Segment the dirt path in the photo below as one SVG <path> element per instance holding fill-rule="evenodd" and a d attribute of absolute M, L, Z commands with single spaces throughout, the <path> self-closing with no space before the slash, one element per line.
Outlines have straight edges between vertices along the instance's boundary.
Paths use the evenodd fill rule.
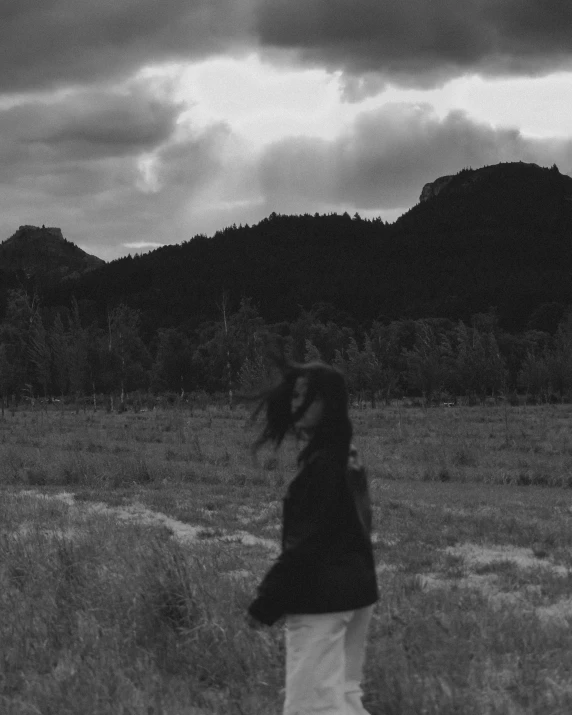
<path fill-rule="evenodd" d="M 153 511 L 141 504 L 135 503 L 128 506 L 111 507 L 102 502 L 76 502 L 73 493 L 63 492 L 51 495 L 33 490 L 20 491 L 19 495 L 42 499 L 53 499 L 61 501 L 79 511 L 104 515 L 109 515 L 123 521 L 133 522 L 144 525 L 167 528 L 177 540 L 184 544 L 188 544 L 209 537 L 212 533 L 212 528 L 205 526 L 195 526 L 176 520 L 163 513 Z M 246 531 L 240 530 L 216 535 L 216 540 L 225 543 L 233 543 L 251 546 L 262 546 L 273 552 L 279 552 L 280 546 L 278 542 L 274 540 L 257 537 Z"/>
<path fill-rule="evenodd" d="M 428 590 L 439 589 L 465 588 L 479 591 L 488 598 L 493 609 L 512 605 L 527 613 L 535 613 L 543 622 L 557 624 L 562 627 L 570 627 L 572 616 L 572 598 L 564 598 L 550 605 L 534 606 L 531 602 L 540 587 L 531 585 L 509 591 L 499 589 L 497 574 L 491 573 L 480 573 L 482 567 L 497 562 L 511 562 L 521 570 L 543 569 L 560 578 L 569 578 L 572 571 L 564 566 L 556 564 L 548 558 L 536 556 L 531 549 L 509 546 L 488 546 L 467 543 L 443 549 L 443 554 L 459 557 L 463 564 L 463 575 L 456 578 L 447 577 L 444 573 L 421 573 L 417 575 L 421 587 Z M 274 557 L 281 550 L 277 540 L 260 538 L 244 530 L 220 533 L 207 526 L 195 526 L 176 520 L 163 513 L 153 511 L 139 503 L 123 506 L 113 507 L 101 502 L 77 502 L 72 493 L 66 492 L 51 495 L 28 489 L 18 494 L 34 498 L 58 500 L 70 506 L 79 514 L 98 514 L 115 517 L 119 520 L 168 529 L 180 543 L 189 544 L 209 538 L 220 543 L 265 547 Z M 400 569 L 378 561 L 377 572 L 381 579 L 389 572 L 394 573 Z M 228 573 L 231 577 L 246 578 L 252 576 L 251 572 L 244 570 Z M 20 533 L 32 528 L 32 524 L 23 524 Z M 73 538 L 74 529 L 70 529 L 69 537 Z M 374 534 L 374 542 L 379 540 L 379 535 Z"/>
<path fill-rule="evenodd" d="M 549 558 L 536 556 L 532 549 L 507 545 L 499 546 L 488 546 L 466 543 L 444 549 L 443 553 L 461 558 L 463 565 L 463 575 L 459 578 L 448 578 L 441 573 L 419 574 L 418 578 L 422 587 L 428 590 L 461 588 L 478 591 L 487 598 L 492 608 L 516 607 L 524 614 L 534 614 L 546 625 L 551 624 L 563 628 L 572 627 L 572 598 L 565 597 L 549 605 L 533 605 L 542 595 L 541 585 L 530 583 L 507 591 L 499 587 L 499 576 L 494 573 L 479 573 L 480 568 L 509 562 L 522 571 L 534 573 L 535 570 L 540 570 L 562 579 L 569 579 L 572 574 L 572 570 L 554 562 Z"/>

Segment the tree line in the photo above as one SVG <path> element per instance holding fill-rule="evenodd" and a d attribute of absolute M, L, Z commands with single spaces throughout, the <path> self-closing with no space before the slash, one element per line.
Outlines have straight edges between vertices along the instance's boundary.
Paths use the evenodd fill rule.
<path fill-rule="evenodd" d="M 218 304 L 219 319 L 205 321 L 195 328 L 176 327 L 160 328 L 144 341 L 141 329 L 141 312 L 122 303 L 108 309 L 104 320 L 86 321 L 75 298 L 68 308 L 43 306 L 37 296 L 20 289 L 10 291 L 0 330 L 0 393 L 3 405 L 25 399 L 94 400 L 103 394 L 123 407 L 128 394 L 170 394 L 182 397 L 194 392 L 225 393 L 230 402 L 259 388 L 273 373 L 270 351 L 278 349 L 296 361 L 322 360 L 345 371 L 353 399 L 376 403 L 406 396 L 417 397 L 426 404 L 463 399 L 477 403 L 489 398 L 519 392 L 534 401 L 568 400 L 572 395 L 572 312 L 567 312 L 552 335 L 536 329 L 513 335 L 501 329 L 494 310 L 473 315 L 468 323 L 441 318 L 406 319 L 372 322 L 368 330 L 356 324 L 350 315 L 338 311 L 329 303 L 314 304 L 310 310 L 301 309 L 295 321 L 266 324 L 253 300 L 245 297 L 233 310 L 224 292 Z"/>

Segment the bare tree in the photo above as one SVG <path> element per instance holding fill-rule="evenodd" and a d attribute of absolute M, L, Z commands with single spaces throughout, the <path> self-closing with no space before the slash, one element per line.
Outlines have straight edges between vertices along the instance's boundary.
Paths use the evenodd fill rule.
<path fill-rule="evenodd" d="M 47 398 L 50 379 L 51 351 L 48 343 L 47 336 L 40 313 L 36 310 L 32 316 L 29 336 L 28 355 L 31 363 L 34 376 L 37 381 L 41 385 L 44 397 Z"/>
<path fill-rule="evenodd" d="M 220 304 L 217 305 L 221 312 L 224 332 L 224 347 L 226 354 L 226 378 L 229 410 L 233 408 L 232 374 L 230 354 L 230 344 L 229 331 L 227 317 L 227 313 L 228 297 L 226 291 L 223 291 Z"/>

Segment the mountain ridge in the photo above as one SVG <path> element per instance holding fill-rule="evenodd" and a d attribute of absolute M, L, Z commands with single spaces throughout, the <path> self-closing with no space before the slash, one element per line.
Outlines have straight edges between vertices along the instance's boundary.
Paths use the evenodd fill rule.
<path fill-rule="evenodd" d="M 572 179 L 558 170 L 515 161 L 474 169 L 464 169 L 448 178 L 434 195 L 424 189 L 426 197 L 391 224 L 344 214 L 287 216 L 274 213 L 253 226 L 229 226 L 209 238 L 201 234 L 183 243 L 164 246 L 143 255 L 123 257 L 76 278 L 52 284 L 44 297 L 49 305 L 69 305 L 72 293 L 82 303 L 90 319 L 102 321 L 109 306 L 122 302 L 141 311 L 144 330 L 150 335 L 160 327 L 179 327 L 194 331 L 202 322 L 219 318 L 221 297 L 227 296 L 229 310 L 235 310 L 243 297 L 252 298 L 265 320 L 274 323 L 293 321 L 302 308 L 309 309 L 316 303 L 330 303 L 346 321 L 362 324 L 406 318 L 440 317 L 452 320 L 469 320 L 471 315 L 496 307 L 501 325 L 511 330 L 523 330 L 544 304 L 572 305 Z"/>
<path fill-rule="evenodd" d="M 56 283 L 61 280 L 78 278 L 83 273 L 105 265 L 105 261 L 86 252 L 64 237 L 60 228 L 43 226 L 21 225 L 15 233 L 0 244 L 0 270 L 16 273 L 23 272 L 27 279 L 34 278 L 40 285 Z"/>

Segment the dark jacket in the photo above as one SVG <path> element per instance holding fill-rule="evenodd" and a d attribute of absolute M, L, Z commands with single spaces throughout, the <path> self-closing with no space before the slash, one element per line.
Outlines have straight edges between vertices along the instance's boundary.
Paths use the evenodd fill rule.
<path fill-rule="evenodd" d="M 258 589 L 258 595 L 247 610 L 256 619 L 270 626 L 284 614 L 325 613 L 353 610 L 373 604 L 379 598 L 371 539 L 371 509 L 367 479 L 364 468 L 358 463 L 356 450 L 352 448 L 347 468 L 342 468 L 325 449 L 314 453 L 288 487 L 283 508 L 282 553 L 266 575 Z"/>

